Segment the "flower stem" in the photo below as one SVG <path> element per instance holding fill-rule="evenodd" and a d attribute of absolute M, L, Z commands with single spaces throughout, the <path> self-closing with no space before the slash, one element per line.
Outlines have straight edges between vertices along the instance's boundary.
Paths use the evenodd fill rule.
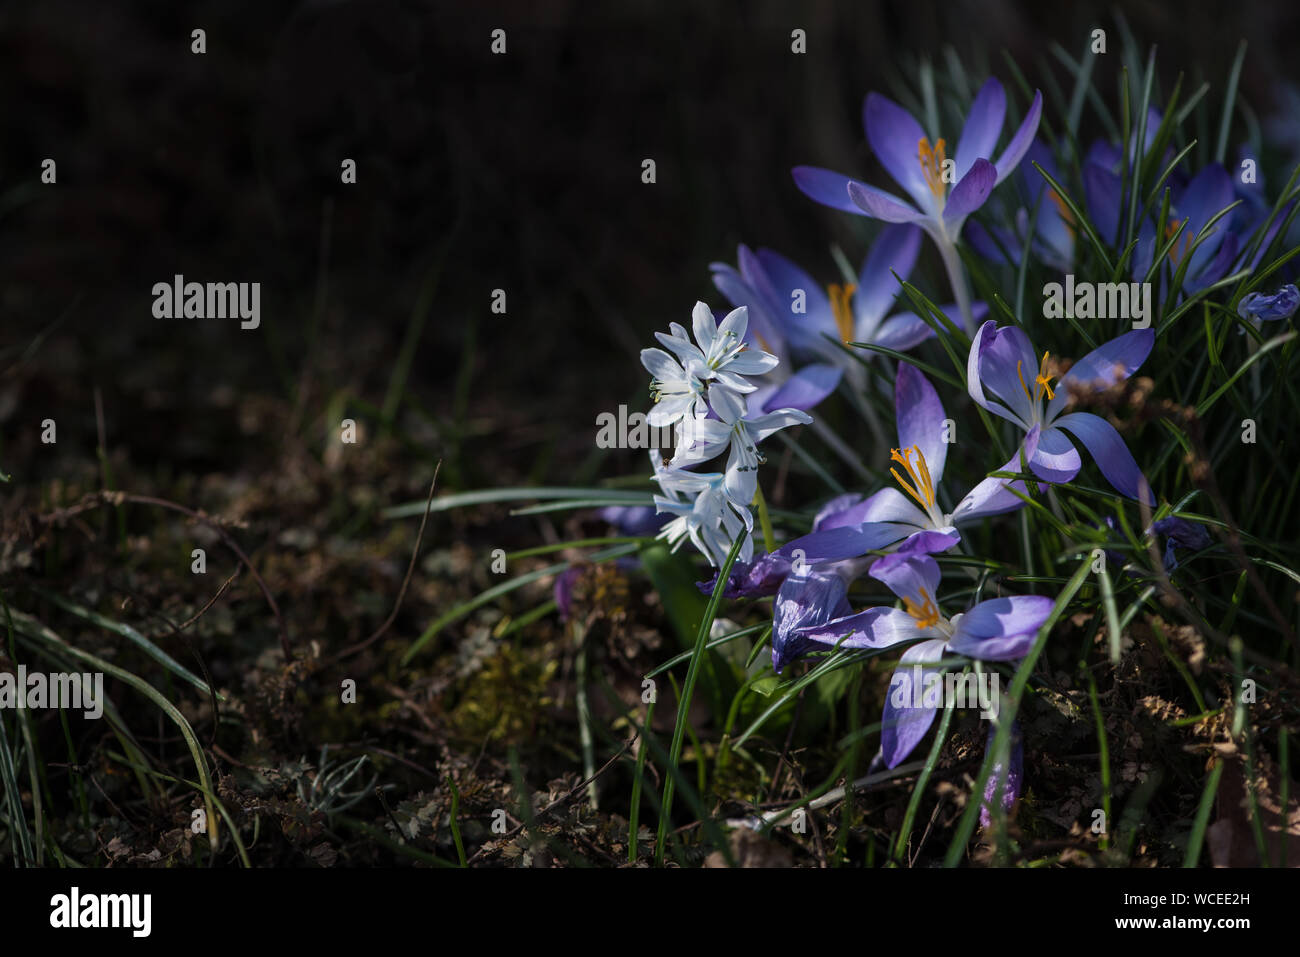
<path fill-rule="evenodd" d="M 679 697 L 676 722 L 670 747 L 668 765 L 665 771 L 655 849 L 655 862 L 657 866 L 663 863 L 671 817 L 673 798 L 689 713 L 691 700 L 702 661 L 706 653 L 706 644 L 733 566 L 748 533 L 742 529 L 737 536 L 721 570 L 700 624 L 682 691 Z"/>
<path fill-rule="evenodd" d="M 773 550 L 774 536 L 766 501 L 760 485 L 756 485 L 756 490 L 753 502 L 757 510 L 765 547 L 770 554 Z"/>
<path fill-rule="evenodd" d="M 975 330 L 970 294 L 960 256 L 954 243 L 946 237 L 940 238 L 936 237 L 936 243 L 959 308 L 964 328 L 968 333 L 973 334 Z"/>

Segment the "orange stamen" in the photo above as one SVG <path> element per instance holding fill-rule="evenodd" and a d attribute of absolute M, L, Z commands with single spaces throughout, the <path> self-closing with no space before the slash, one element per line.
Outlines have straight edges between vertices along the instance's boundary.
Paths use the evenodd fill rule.
<path fill-rule="evenodd" d="M 851 299 L 856 290 L 856 285 L 852 284 L 843 285 L 837 284 L 829 284 L 828 289 L 833 317 L 842 342 L 847 343 L 854 338 L 854 318 L 851 306 Z"/>
<path fill-rule="evenodd" d="M 929 509 L 935 505 L 935 492 L 931 476 L 923 456 L 916 445 L 902 451 L 895 449 L 891 450 L 891 460 L 900 463 L 912 480 L 913 485 L 903 478 L 896 469 L 891 468 L 891 473 L 903 489 L 915 499 L 922 508 Z M 916 462 L 912 461 L 914 455 Z"/>
<path fill-rule="evenodd" d="M 940 616 L 935 602 L 926 589 L 922 588 L 918 591 L 923 599 L 923 604 L 918 605 L 906 596 L 902 599 L 906 612 L 915 619 L 919 627 L 923 628 L 930 627 L 938 623 Z"/>
<path fill-rule="evenodd" d="M 946 147 L 945 140 L 941 138 L 937 139 L 932 149 L 928 139 L 923 137 L 918 144 L 918 156 L 926 182 L 933 195 L 938 199 L 942 199 L 946 196 L 947 186 L 943 179 L 943 171 L 946 159 Z"/>

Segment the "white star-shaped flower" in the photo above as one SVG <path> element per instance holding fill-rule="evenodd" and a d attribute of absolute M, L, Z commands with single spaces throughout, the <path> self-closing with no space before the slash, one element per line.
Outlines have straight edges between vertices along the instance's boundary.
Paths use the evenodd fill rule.
<path fill-rule="evenodd" d="M 658 427 L 670 425 L 686 417 L 703 418 L 711 405 L 720 416 L 728 408 L 734 417 L 744 413 L 743 396 L 757 389 L 744 376 L 762 375 L 776 366 L 779 360 L 773 355 L 748 347 L 744 340 L 748 321 L 747 307 L 740 307 L 727 314 L 721 324 L 716 323 L 711 309 L 704 302 L 697 302 L 693 311 L 694 343 L 685 328 L 676 322 L 670 324 L 670 334 L 656 333 L 656 338 L 674 354 L 655 348 L 642 350 L 641 362 L 653 377 L 652 389 L 656 402 L 648 417 L 649 424 Z"/>

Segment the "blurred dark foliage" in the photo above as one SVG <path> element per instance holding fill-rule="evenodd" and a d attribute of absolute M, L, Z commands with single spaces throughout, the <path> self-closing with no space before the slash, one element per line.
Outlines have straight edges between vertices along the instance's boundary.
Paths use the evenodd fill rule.
<path fill-rule="evenodd" d="M 489 421 L 499 451 L 554 443 L 552 472 L 590 451 L 595 412 L 646 399 L 635 352 L 700 297 L 721 306 L 707 275 L 710 260 L 733 260 L 737 242 L 772 246 L 830 276 L 829 243 L 861 256 L 864 223 L 818 208 L 795 191 L 787 170 L 799 162 L 870 172 L 858 115 L 863 94 L 908 81 L 917 55 L 941 65 L 950 45 L 976 78 L 990 71 L 1009 81 L 1003 50 L 1032 78 L 1047 68 L 1066 78 L 1047 50 L 1052 39 L 1077 55 L 1094 26 L 1107 28 L 1112 52 L 1120 42 L 1111 8 L 1070 4 L 913 0 L 886 3 L 440 2 L 317 0 L 310 2 L 118 3 L 8 0 L 0 9 L 0 368 L 12 370 L 38 333 L 48 336 L 22 367 L 3 419 L 9 438 L 56 408 L 68 415 L 61 434 L 94 443 L 93 385 L 101 387 L 117 443 L 175 466 L 217 468 L 239 455 L 212 395 L 269 393 L 309 404 L 323 402 L 323 382 L 380 402 L 422 283 L 447 251 L 411 378 L 415 391 L 438 415 L 449 415 L 466 329 L 477 323 L 468 406 Z M 1141 44 L 1157 43 L 1165 84 L 1181 69 L 1214 83 L 1216 104 L 1239 37 L 1250 43 L 1241 92 L 1259 113 L 1272 108 L 1277 80 L 1293 78 L 1299 7 L 1290 3 L 1123 4 L 1124 15 Z M 151 285 L 179 273 L 198 281 L 261 281 L 263 327 L 244 333 L 233 321 L 157 320 L 151 314 Z M 1113 52 L 1095 74 L 1103 96 L 1113 97 L 1120 60 Z M 40 161 L 58 160 L 58 186 L 39 185 Z M 508 315 L 488 312 L 493 288 L 508 291 Z M 358 185 L 338 181 L 345 156 L 358 161 Z M 790 53 L 790 30 L 807 30 L 808 55 Z M 490 54 L 490 31 L 507 30 L 508 54 Z M 190 53 L 190 30 L 207 30 L 207 55 Z M 641 161 L 657 162 L 657 184 L 641 184 Z"/>

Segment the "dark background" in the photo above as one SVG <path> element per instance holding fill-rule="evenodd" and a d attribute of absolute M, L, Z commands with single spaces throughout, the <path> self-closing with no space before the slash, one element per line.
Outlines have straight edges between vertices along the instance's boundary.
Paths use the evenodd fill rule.
<path fill-rule="evenodd" d="M 486 863 L 527 862 L 486 847 L 495 808 L 550 805 L 580 780 L 575 651 L 583 642 L 610 696 L 592 695 L 597 748 L 612 754 L 624 709 L 641 707 L 642 678 L 671 654 L 675 632 L 656 590 L 611 563 L 582 571 L 569 624 L 548 612 L 509 635 L 553 595 L 549 578 L 475 609 L 469 601 L 503 582 L 489 556 L 607 532 L 592 514 L 511 515 L 515 501 L 437 512 L 420 540 L 415 519 L 391 520 L 387 506 L 424 499 L 440 459 L 438 492 L 522 484 L 584 484 L 647 473 L 644 451 L 602 453 L 594 447 L 596 414 L 650 403 L 637 352 L 701 298 L 721 307 L 707 264 L 735 258 L 737 242 L 776 247 L 830 282 L 832 242 L 859 261 L 877 224 L 819 207 L 795 191 L 788 169 L 807 162 L 890 183 L 869 157 L 859 120 L 864 93 L 915 91 L 920 55 L 945 76 L 950 48 L 976 84 L 992 71 L 1007 87 L 1013 117 L 1026 105 L 1004 53 L 1036 84 L 1073 85 L 1051 42 L 1078 56 L 1099 25 L 1109 38 L 1093 82 L 1114 104 L 1123 33 L 1111 9 L 983 2 L 664 4 L 333 2 L 180 4 L 0 0 L 0 471 L 0 596 L 69 641 L 168 689 L 208 750 L 221 798 L 241 822 L 265 821 L 252 853 L 254 864 L 327 866 L 419 861 L 383 837 L 391 825 L 425 821 L 417 854 L 456 857 L 447 828 L 453 778 L 470 854 Z M 51 795 L 47 829 L 76 862 L 118 867 L 212 860 L 188 837 L 194 794 L 178 785 L 167 800 L 153 800 L 125 768 L 113 728 L 72 716 L 72 746 L 52 713 L 35 726 Z M 1211 82 L 1204 110 L 1215 125 L 1239 37 L 1250 41 L 1241 84 L 1246 130 L 1285 103 L 1276 84 L 1297 78 L 1295 4 L 1124 4 L 1138 47 L 1159 44 L 1159 103 L 1183 68 L 1186 92 Z M 191 281 L 261 283 L 261 328 L 241 331 L 238 320 L 154 319 L 152 287 L 179 272 Z M 1095 728 L 1060 716 L 1043 719 L 1053 747 L 1027 777 L 1054 799 L 1094 787 Z M 189 753 L 149 700 L 118 683 L 107 692 L 170 779 L 189 780 Z M 332 819 L 302 788 L 360 754 L 391 792 Z M 223 691 L 218 708 L 73 605 L 136 628 Z M 1202 787 L 1189 785 L 1153 804 L 1154 862 L 1176 863 Z M 609 772 L 592 861 L 619 863 L 632 772 L 618 763 Z M 1204 755 L 1137 732 L 1152 726 L 1124 718 L 1125 761 L 1163 748 L 1180 785 L 1203 774 Z M 790 762 L 769 796 L 794 801 L 835 761 L 833 734 Z M 907 796 L 902 790 L 872 796 L 874 842 L 889 837 Z M 978 760 L 984 735 L 970 724 L 953 735 L 954 774 Z M 817 409 L 849 442 L 867 435 L 842 400 Z M 928 244 L 913 279 L 941 299 L 948 286 Z M 808 506 L 803 475 L 772 483 L 771 504 Z M 48 643 L 0 647 L 0 665 L 50 660 Z M 206 511 L 248 552 L 241 560 L 192 511 Z M 578 803 L 566 801 L 554 826 L 578 837 Z M 1271 143 L 1270 176 L 1298 148 L 1295 139 Z M 95 820 L 76 810 L 76 788 L 84 774 Z M 512 575 L 566 555 L 512 558 Z M 356 418 L 358 444 L 339 444 L 342 418 Z M 357 160 L 357 185 L 339 183 L 342 159 Z M 208 548 L 206 576 L 191 572 L 194 546 Z M 340 703 L 340 680 L 356 680 L 357 705 Z M 807 30 L 808 54 L 790 52 L 792 29 Z M 58 184 L 40 184 L 40 164 L 57 160 Z M 58 444 L 40 443 L 43 419 L 57 420 Z M 494 28 L 507 30 L 507 54 L 489 52 Z M 194 28 L 207 30 L 207 54 L 190 53 Z M 506 316 L 489 311 L 495 288 L 508 292 Z M 657 183 L 641 183 L 642 159 L 656 159 Z M 662 706 L 653 723 L 666 736 L 674 715 Z M 1085 113 L 1083 141 L 1102 131 Z M 719 793 L 749 794 L 739 777 Z M 1043 115 L 1060 123 L 1054 96 Z"/>
<path fill-rule="evenodd" d="M 324 441 L 327 402 L 336 391 L 379 405 L 425 282 L 433 295 L 409 379 L 432 424 L 414 437 L 434 455 L 453 431 L 463 451 L 448 478 L 463 484 L 565 479 L 591 452 L 596 412 L 647 403 L 636 352 L 699 297 L 723 305 L 709 279 L 708 262 L 734 259 L 737 242 L 772 246 L 830 278 L 832 240 L 858 260 L 871 225 L 818 207 L 795 191 L 788 170 L 801 162 L 871 173 L 859 117 L 863 94 L 915 82 L 915 57 L 928 54 L 941 71 L 950 46 L 977 82 L 990 70 L 1012 88 L 1005 50 L 1033 81 L 1048 69 L 1068 92 L 1070 79 L 1047 50 L 1053 39 L 1077 56 L 1095 26 L 1107 28 L 1110 53 L 1095 73 L 1102 95 L 1113 98 L 1121 43 L 1114 10 L 1071 4 L 909 0 L 884 3 L 423 3 L 394 0 L 287 3 L 82 3 L 48 0 L 0 6 L 0 420 L 5 468 L 49 478 L 94 447 L 94 388 L 101 389 L 109 444 L 128 460 L 179 470 L 232 470 L 257 458 L 258 414 L 240 403 L 262 395 L 291 405 L 287 427 Z M 1276 107 L 1275 80 L 1293 76 L 1299 8 L 1290 3 L 1124 4 L 1123 12 L 1141 46 L 1156 42 L 1165 90 L 1180 67 L 1211 81 L 1214 115 L 1239 36 L 1250 41 L 1241 92 L 1260 115 Z M 262 328 L 243 332 L 235 320 L 155 320 L 150 287 L 177 272 L 191 280 L 262 282 Z M 37 455 L 38 420 L 59 415 L 60 455 Z M 39 184 L 41 159 L 57 159 L 58 185 Z M 358 161 L 357 186 L 338 182 L 343 157 Z M 492 289 L 507 290 L 508 315 L 489 313 Z M 508 54 L 492 56 L 489 33 L 507 30 Z M 791 54 L 790 31 L 807 30 L 808 54 Z M 207 30 L 207 54 L 190 53 L 192 28 Z M 642 159 L 657 162 L 657 184 L 640 183 Z M 921 272 L 944 289 L 929 248 Z"/>

